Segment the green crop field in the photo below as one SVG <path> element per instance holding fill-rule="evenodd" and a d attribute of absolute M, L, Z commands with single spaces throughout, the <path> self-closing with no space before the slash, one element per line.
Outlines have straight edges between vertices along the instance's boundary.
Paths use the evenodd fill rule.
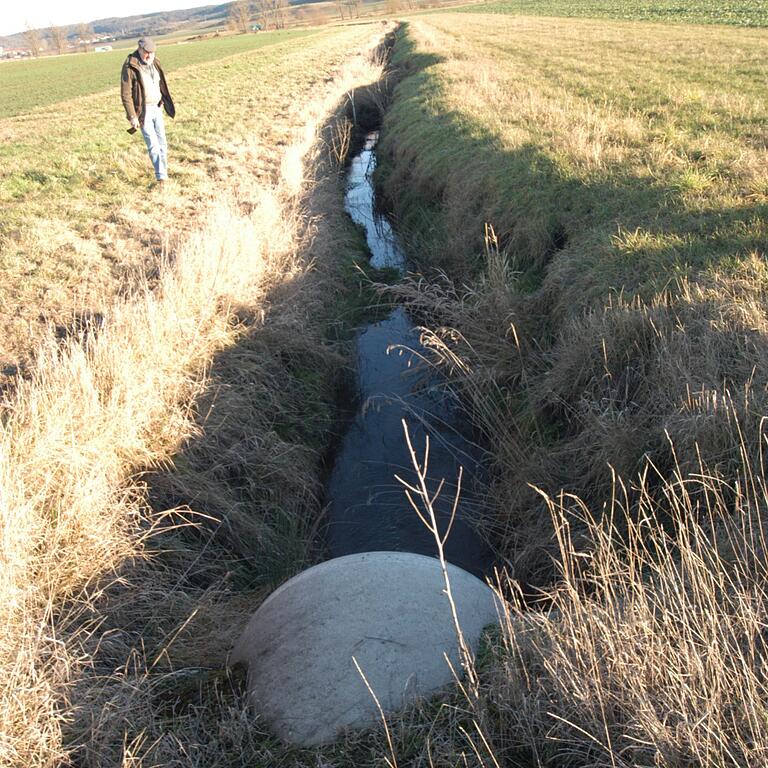
<path fill-rule="evenodd" d="M 100 53 L 83 53 L 29 60 L 8 62 L 0 65 L 0 118 L 23 114 L 35 109 L 111 88 L 119 88 L 120 69 L 127 52 L 123 49 Z M 307 36 L 312 32 L 302 29 L 244 35 L 225 36 L 165 45 L 160 44 L 158 58 L 168 72 L 248 51 Z"/>
<path fill-rule="evenodd" d="M 762 0 L 733 0 L 729 2 L 720 2 L 714 0 L 502 0 L 456 10 L 467 12 L 482 12 L 506 14 L 602 18 L 702 24 L 722 24 L 759 27 L 768 26 L 768 4 Z"/>

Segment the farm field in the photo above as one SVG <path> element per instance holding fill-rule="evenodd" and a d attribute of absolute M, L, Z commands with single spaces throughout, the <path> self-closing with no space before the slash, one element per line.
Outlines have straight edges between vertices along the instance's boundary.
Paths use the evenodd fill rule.
<path fill-rule="evenodd" d="M 584 17 L 696 24 L 717 24 L 760 27 L 768 26 L 768 9 L 762 0 L 736 0 L 732 2 L 716 2 L 712 0 L 636 0 L 627 3 L 620 0 L 555 0 L 551 2 L 544 0 L 502 0 L 498 2 L 483 3 L 480 7 L 465 8 L 465 12 L 479 12 L 539 16 Z"/>
<path fill-rule="evenodd" d="M 47 76 L 52 93 L 66 92 L 67 75 L 53 68 L 59 61 L 86 68 L 100 66 L 111 87 L 106 91 L 94 72 L 100 90 L 0 120 L 0 204 L 3 210 L 0 243 L 0 320 L 5 330 L 0 347 L 0 363 L 13 364 L 28 345 L 29 334 L 43 321 L 60 322 L 80 310 L 99 311 L 97 304 L 145 266 L 139 253 L 148 245 L 158 255 L 171 231 L 164 226 L 169 206 L 174 207 L 178 230 L 200 204 L 192 193 L 206 184 L 237 156 L 237 147 L 263 119 L 260 106 L 264 99 L 281 99 L 286 114 L 291 110 L 290 87 L 323 74 L 294 74 L 288 53 L 312 45 L 305 31 L 226 38 L 171 48 L 163 59 L 178 112 L 176 121 L 168 120 L 173 184 L 161 206 L 149 188 L 152 176 L 142 136 L 126 134 L 127 123 L 119 95 L 119 74 L 125 52 L 101 60 L 97 55 L 10 64 L 18 77 L 33 77 L 42 93 Z M 131 240 L 137 216 L 145 215 L 141 249 Z M 283 84 L 278 89 L 268 80 L 269 73 L 283 67 Z M 254 174 L 264 167 L 267 150 L 251 161 Z M 253 50 L 233 54 L 231 43 L 242 45 L 241 39 Z M 211 101 L 216 101 L 216 121 L 210 119 Z"/>
<path fill-rule="evenodd" d="M 758 29 L 464 13 L 426 15 L 409 23 L 394 48 L 393 64 L 404 72 L 382 126 L 379 180 L 422 276 L 398 290 L 424 319 L 435 355 L 457 377 L 494 458 L 494 515 L 487 523 L 528 601 L 540 599 L 543 588 L 564 622 L 541 623 L 543 635 L 530 641 L 504 632 L 486 678 L 488 739 L 500 764 L 562 765 L 600 765 L 764 765 L 766 748 L 764 650 L 759 639 L 767 562 L 758 538 L 765 534 L 764 414 L 768 411 L 768 306 L 766 302 L 768 115 L 762 75 L 768 65 L 768 33 Z M 736 661 L 735 647 L 750 648 L 750 662 Z M 754 605 L 747 618 L 738 605 Z"/>
<path fill-rule="evenodd" d="M 624 295 L 650 297 L 674 277 L 741 268 L 745 259 L 763 245 L 766 188 L 761 169 L 765 153 L 765 107 L 760 76 L 768 61 L 768 37 L 759 31 L 637 25 L 599 21 L 475 16 L 469 24 L 444 17 L 427 23 L 435 42 L 414 53 L 429 65 L 401 89 L 400 103 L 390 112 L 391 138 L 384 146 L 403 170 L 412 164 L 415 183 L 398 190 L 399 177 L 386 180 L 402 201 L 403 223 L 408 229 L 434 197 L 421 194 L 421 188 L 456 192 L 449 200 L 464 213 L 437 206 L 428 245 L 472 272 L 466 253 L 482 234 L 484 220 L 490 223 L 515 255 L 525 286 L 537 288 L 548 273 L 557 269 L 563 310 L 604 298 L 608 290 L 621 284 Z M 425 103 L 433 120 L 413 121 L 413 108 Z M 568 248 L 550 265 L 552 246 L 562 250 L 566 238 Z M 481 56 L 479 39 L 485 39 L 486 51 Z"/>
<path fill-rule="evenodd" d="M 119 82 L 121 64 L 128 53 L 135 48 L 135 41 L 131 47 L 100 53 L 80 53 L 29 60 L 3 62 L 0 71 L 0 119 L 26 113 L 33 110 L 112 88 Z M 221 36 L 181 43 L 159 40 L 158 59 L 169 72 L 244 52 L 271 46 L 283 41 L 298 39 L 313 33 L 309 30 L 286 30 L 258 34 Z"/>

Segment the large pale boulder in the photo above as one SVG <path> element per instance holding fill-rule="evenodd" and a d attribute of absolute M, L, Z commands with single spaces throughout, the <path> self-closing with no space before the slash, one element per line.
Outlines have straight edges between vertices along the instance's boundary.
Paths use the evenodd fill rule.
<path fill-rule="evenodd" d="M 427 556 L 401 552 L 368 552 L 339 557 L 309 569 L 280 586 L 256 611 L 232 653 L 232 661 L 248 664 L 248 688 L 255 710 L 284 741 L 305 747 L 333 741 L 344 728 L 367 726 L 379 718 L 377 707 L 352 658 L 357 662 L 385 712 L 397 711 L 415 696 L 426 694 L 450 683 L 453 677 L 444 654 L 460 672 L 457 640 L 439 561 Z M 475 651 L 483 627 L 498 620 L 497 597 L 485 583 L 463 570 L 449 564 L 448 573 L 460 623 L 467 641 Z"/>

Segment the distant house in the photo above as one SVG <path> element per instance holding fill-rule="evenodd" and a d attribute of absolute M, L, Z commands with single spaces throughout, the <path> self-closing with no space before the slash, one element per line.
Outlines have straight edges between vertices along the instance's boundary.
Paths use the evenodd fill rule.
<path fill-rule="evenodd" d="M 26 49 L 8 49 L 3 52 L 1 57 L 4 59 L 14 59 L 27 57 L 31 57 L 31 52 Z"/>

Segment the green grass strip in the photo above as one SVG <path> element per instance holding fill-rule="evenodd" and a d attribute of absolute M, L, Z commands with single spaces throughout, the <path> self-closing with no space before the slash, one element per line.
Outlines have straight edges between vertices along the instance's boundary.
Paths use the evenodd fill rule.
<path fill-rule="evenodd" d="M 768 5 L 762 0 L 732 0 L 726 3 L 715 0 L 503 0 L 486 4 L 470 6 L 455 10 L 462 12 L 569 17 L 582 17 L 698 24 L 717 24 L 756 27 L 768 27 Z"/>
<path fill-rule="evenodd" d="M 75 98 L 114 88 L 119 102 L 119 79 L 122 64 L 130 48 L 99 53 L 83 53 L 3 63 L 0 69 L 0 118 L 15 116 Z M 158 57 L 167 72 L 304 37 L 314 32 L 309 30 L 283 30 L 274 32 L 246 35 L 227 36 L 159 46 Z"/>

